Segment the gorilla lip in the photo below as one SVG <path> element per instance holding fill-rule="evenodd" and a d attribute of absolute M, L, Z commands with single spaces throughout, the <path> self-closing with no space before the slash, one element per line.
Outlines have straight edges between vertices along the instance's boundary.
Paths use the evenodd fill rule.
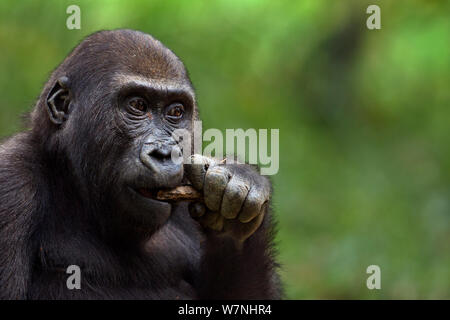
<path fill-rule="evenodd" d="M 158 190 L 154 189 L 154 190 L 142 188 L 138 188 L 140 189 L 137 189 L 138 193 L 142 196 L 148 198 L 157 200 L 157 194 Z"/>
<path fill-rule="evenodd" d="M 160 189 L 150 189 L 142 188 L 138 188 L 134 191 L 142 197 L 153 201 L 164 202 L 174 202 L 172 201 L 168 201 L 171 199 L 159 198 L 158 196 L 159 192 L 163 191 Z"/>

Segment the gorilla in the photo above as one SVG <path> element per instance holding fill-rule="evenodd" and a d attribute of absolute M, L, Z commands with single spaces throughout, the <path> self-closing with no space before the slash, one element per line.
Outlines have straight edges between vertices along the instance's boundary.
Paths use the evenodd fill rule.
<path fill-rule="evenodd" d="M 172 133 L 177 129 L 193 130 L 193 121 L 198 119 L 197 104 L 193 87 L 183 63 L 175 54 L 150 35 L 135 30 L 113 30 L 94 33 L 82 41 L 52 73 L 28 119 L 28 129 L 2 142 L 0 149 L 0 299 L 279 299 L 282 295 L 274 244 L 275 224 L 270 212 L 271 184 L 267 178 L 259 174 L 255 167 L 246 164 L 228 163 L 197 154 L 190 155 L 191 163 L 179 164 L 171 159 L 171 153 L 182 151 Z M 189 182 L 204 197 L 203 201 L 162 201 L 155 198 L 155 192 L 176 187 Z M 78 265 L 81 278 L 79 288 L 68 287 L 68 267 Z"/>

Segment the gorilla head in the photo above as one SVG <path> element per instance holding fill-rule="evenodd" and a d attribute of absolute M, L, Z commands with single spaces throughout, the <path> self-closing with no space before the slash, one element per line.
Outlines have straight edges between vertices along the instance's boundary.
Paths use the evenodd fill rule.
<path fill-rule="evenodd" d="M 73 189 L 64 192 L 78 193 L 81 202 L 90 208 L 101 208 L 95 214 L 110 215 L 110 221 L 103 216 L 99 220 L 107 230 L 113 225 L 124 227 L 137 226 L 152 233 L 170 216 L 171 204 L 152 199 L 155 190 L 179 185 L 183 177 L 183 165 L 172 162 L 170 153 L 181 151 L 172 136 L 173 131 L 180 128 L 192 130 L 192 122 L 196 114 L 196 104 L 194 92 L 183 63 L 159 41 L 144 33 L 130 30 L 96 32 L 81 42 L 53 73 L 45 88 L 32 115 L 32 126 L 45 151 L 50 174 L 72 181 Z"/>
<path fill-rule="evenodd" d="M 31 115 L 30 129 L 17 134 L 0 145 L 0 299 L 106 299 L 263 299 L 280 297 L 281 289 L 273 248 L 274 228 L 269 208 L 271 183 L 251 165 L 228 163 L 198 154 L 191 157 L 201 160 L 184 166 L 171 158 L 182 151 L 177 142 L 181 128 L 192 135 L 193 120 L 197 118 L 196 102 L 192 86 L 182 62 L 158 41 L 144 33 L 128 30 L 101 31 L 88 37 L 76 47 L 50 77 Z M 202 201 L 172 203 L 155 200 L 156 190 L 180 186 L 186 178 L 202 196 Z M 67 267 L 77 265 L 82 275 L 79 291 L 67 287 Z"/>

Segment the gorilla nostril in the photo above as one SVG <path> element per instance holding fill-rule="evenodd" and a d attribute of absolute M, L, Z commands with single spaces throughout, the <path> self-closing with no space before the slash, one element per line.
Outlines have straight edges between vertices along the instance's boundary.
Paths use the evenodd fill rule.
<path fill-rule="evenodd" d="M 161 160 L 164 160 L 170 157 L 170 152 L 164 149 L 155 149 L 148 153 L 148 154 L 150 157 Z"/>
<path fill-rule="evenodd" d="M 154 147 L 147 148 L 146 152 L 149 157 L 155 159 L 155 160 L 164 161 L 170 159 L 174 150 L 174 147 L 177 151 L 179 148 L 178 146 L 170 143 L 168 144 L 158 143 L 153 146 Z"/>

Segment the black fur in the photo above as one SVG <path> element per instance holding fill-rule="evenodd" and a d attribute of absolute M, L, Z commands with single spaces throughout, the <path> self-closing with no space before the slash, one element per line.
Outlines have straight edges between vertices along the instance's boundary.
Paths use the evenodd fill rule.
<path fill-rule="evenodd" d="M 232 240 L 203 230 L 189 215 L 186 203 L 172 206 L 169 215 L 163 209 L 146 212 L 134 207 L 134 201 L 122 201 L 123 183 L 129 177 L 145 180 L 146 187 L 167 187 L 180 183 L 168 178 L 165 173 L 145 179 L 134 169 L 132 159 L 139 156 L 133 146 L 144 139 L 141 129 L 132 122 L 123 120 L 117 105 L 117 92 L 123 89 L 116 76 L 132 75 L 151 80 L 157 99 L 169 99 L 164 86 L 167 81 L 180 88 L 180 99 L 185 99 L 193 106 L 190 115 L 193 120 L 197 114 L 196 103 L 191 83 L 182 62 L 168 49 L 149 35 L 130 30 L 96 32 L 78 45 L 52 74 L 30 116 L 30 128 L 6 140 L 0 147 L 0 298 L 5 299 L 270 299 L 280 298 L 281 291 L 274 258 L 273 240 L 274 230 L 271 216 L 268 211 L 261 226 L 239 249 Z M 68 118 L 60 124 L 50 121 L 48 109 L 49 95 L 61 77 L 67 77 L 70 90 L 70 105 L 66 103 Z M 81 290 L 69 290 L 66 285 L 68 275 L 64 272 L 69 265 L 78 265 L 81 269 Z M 162 125 L 150 129 L 164 131 L 166 127 Z M 183 123 L 184 127 L 191 128 L 191 123 Z"/>

